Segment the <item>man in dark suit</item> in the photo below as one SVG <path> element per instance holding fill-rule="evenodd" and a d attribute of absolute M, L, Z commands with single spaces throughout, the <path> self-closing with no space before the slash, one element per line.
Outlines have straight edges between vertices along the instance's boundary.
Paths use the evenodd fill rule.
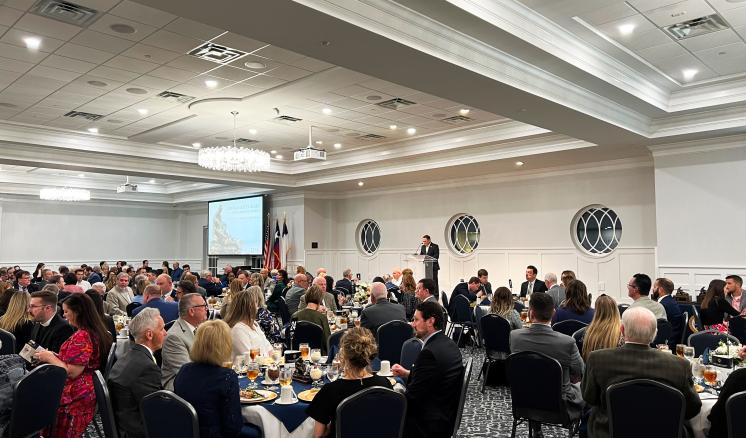
<path fill-rule="evenodd" d="M 37 291 L 41 289 L 39 285 L 35 283 L 31 283 L 31 274 L 27 271 L 23 270 L 15 271 L 15 278 L 16 280 L 14 285 L 16 290 L 21 291 L 32 293 Z"/>
<path fill-rule="evenodd" d="M 537 293 L 531 295 L 529 303 L 529 317 L 532 325 L 528 328 L 513 330 L 510 334 L 510 345 L 512 353 L 531 351 L 543 353 L 557 360 L 562 367 L 562 376 L 563 398 L 567 403 L 568 412 L 572 418 L 579 418 L 584 404 L 578 383 L 583 375 L 584 364 L 574 339 L 564 334 L 554 331 L 551 326 L 551 319 L 555 312 L 553 298 L 545 293 Z M 534 431 L 534 436 L 542 436 L 539 425 L 531 424 Z"/>
<path fill-rule="evenodd" d="M 162 291 L 157 285 L 149 284 L 143 292 L 143 304 L 132 311 L 134 317 L 145 309 L 150 308 L 158 309 L 165 323 L 178 319 L 179 313 L 178 304 L 172 301 L 168 302 L 161 296 Z"/>
<path fill-rule="evenodd" d="M 337 289 L 344 290 L 345 295 L 352 295 L 354 292 L 354 287 L 352 283 L 352 270 L 348 268 L 344 270 L 342 274 L 343 278 L 337 281 L 335 287 Z"/>
<path fill-rule="evenodd" d="M 371 301 L 373 304 L 363 309 L 361 316 L 361 326 L 367 328 L 372 331 L 375 336 L 379 327 L 388 322 L 396 320 L 406 322 L 406 314 L 404 306 L 390 302 L 387 298 L 388 292 L 384 283 L 378 282 L 374 282 L 371 286 Z"/>
<path fill-rule="evenodd" d="M 397 364 L 392 367 L 393 375 L 407 379 L 407 409 L 403 436 L 410 438 L 445 438 L 451 436 L 455 422 L 464 370 L 461 354 L 456 344 L 443 333 L 445 321 L 441 306 L 434 302 L 425 302 L 418 305 L 415 314 L 413 325 L 417 337 L 423 341 L 424 345 L 412 369 L 408 370 Z"/>
<path fill-rule="evenodd" d="M 493 292 L 491 284 L 488 280 L 488 271 L 482 268 L 478 270 L 477 275 L 480 281 L 482 289 L 487 296 L 491 296 Z"/>
<path fill-rule="evenodd" d="M 222 287 L 220 282 L 217 278 L 213 276 L 212 272 L 208 270 L 204 270 L 202 274 L 201 278 L 199 278 L 198 283 L 199 286 L 205 289 L 207 296 L 217 296 L 222 294 Z"/>
<path fill-rule="evenodd" d="M 659 278 L 655 280 L 653 287 L 653 294 L 658 296 L 657 300 L 665 309 L 667 319 L 672 327 L 672 335 L 668 343 L 672 351 L 675 351 L 675 347 L 681 339 L 683 331 L 685 328 L 685 323 L 682 318 L 682 312 L 672 294 L 674 289 L 674 285 L 672 281 L 666 278 Z"/>
<path fill-rule="evenodd" d="M 438 283 L 438 272 L 440 268 L 438 260 L 439 258 L 439 248 L 437 244 L 432 243 L 429 235 L 423 235 L 422 240 L 422 245 L 420 249 L 420 255 L 426 255 L 434 258 L 432 270 L 433 276 L 432 280 L 434 281 L 436 286 L 436 290 L 439 290 Z"/>
<path fill-rule="evenodd" d="M 701 401 L 694 389 L 690 362 L 685 359 L 669 354 L 663 354 L 649 346 L 655 337 L 657 329 L 656 316 L 649 310 L 642 307 L 629 307 L 622 316 L 622 332 L 626 343 L 620 348 L 596 350 L 590 354 L 582 384 L 583 398 L 593 408 L 588 425 L 588 435 L 597 438 L 605 438 L 610 437 L 608 412 L 606 402 L 606 390 L 610 385 L 635 379 L 650 379 L 673 387 L 683 394 L 685 405 L 685 418 L 690 419 L 700 411 Z M 634 408 L 627 405 L 628 410 Z"/>
<path fill-rule="evenodd" d="M 453 315 L 455 298 L 459 295 L 463 295 L 468 299 L 471 304 L 486 296 L 482 289 L 482 283 L 478 277 L 471 277 L 468 282 L 469 283 L 462 282 L 456 285 L 451 295 L 449 303 L 449 312 Z"/>
<path fill-rule="evenodd" d="M 537 279 L 538 270 L 535 266 L 529 265 L 526 269 L 526 273 L 525 275 L 526 281 L 522 283 L 521 288 L 520 296 L 524 297 L 534 292 L 546 292 L 547 290 L 546 284 L 541 280 Z"/>
<path fill-rule="evenodd" d="M 61 346 L 73 333 L 75 329 L 57 313 L 58 298 L 56 294 L 50 291 L 38 291 L 31 294 L 29 309 L 29 313 L 34 323 L 32 330 L 30 339 L 34 341 L 39 345 L 48 350 L 58 352 Z"/>
<path fill-rule="evenodd" d="M 117 361 L 112 368 L 108 378 L 108 385 L 119 434 L 121 438 L 145 438 L 145 432 L 141 417 L 140 404 L 144 397 L 161 389 L 161 372 L 153 355 L 154 351 L 161 349 L 166 333 L 164 326 L 164 322 L 157 309 L 149 308 L 142 311 L 132 319 L 129 325 L 130 333 L 135 339 L 128 353 Z"/>

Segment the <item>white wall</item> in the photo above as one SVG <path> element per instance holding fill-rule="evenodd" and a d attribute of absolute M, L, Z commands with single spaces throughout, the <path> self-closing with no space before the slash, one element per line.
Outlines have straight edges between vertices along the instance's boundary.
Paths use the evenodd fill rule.
<path fill-rule="evenodd" d="M 660 273 L 672 279 L 674 283 L 690 290 L 706 287 L 710 280 L 730 274 L 746 275 L 746 183 L 746 146 L 725 149 L 711 149 L 704 151 L 668 151 L 655 154 L 655 177 L 658 244 L 658 261 Z"/>
<path fill-rule="evenodd" d="M 319 241 L 320 250 L 306 249 L 305 266 L 310 269 L 325 265 L 336 279 L 344 268 L 350 267 L 367 279 L 398 266 L 406 266 L 405 255 L 418 247 L 421 234 L 430 234 L 441 250 L 440 288 L 450 291 L 457 280 L 474 275 L 478 268 L 487 268 L 493 285 L 506 285 L 510 277 L 516 289 L 524 279 L 525 266 L 532 263 L 539 268 L 541 276 L 548 271 L 574 270 L 596 296 L 599 290 L 616 297 L 626 294 L 625 285 L 630 275 L 638 272 L 655 273 L 655 204 L 653 168 L 645 164 L 636 167 L 599 171 L 587 170 L 508 180 L 495 180 L 473 185 L 444 184 L 441 188 L 414 190 L 407 188 L 379 193 L 361 193 L 342 199 L 306 199 L 306 240 Z M 571 239 L 570 228 L 573 217 L 580 208 L 595 203 L 603 204 L 615 210 L 620 216 L 623 226 L 620 248 L 609 256 L 598 258 L 587 256 L 576 249 Z M 481 238 L 477 253 L 466 258 L 452 254 L 446 242 L 446 228 L 450 218 L 459 213 L 470 213 L 480 222 Z M 373 257 L 363 256 L 356 246 L 356 228 L 365 218 L 376 219 L 382 230 L 381 248 Z"/>

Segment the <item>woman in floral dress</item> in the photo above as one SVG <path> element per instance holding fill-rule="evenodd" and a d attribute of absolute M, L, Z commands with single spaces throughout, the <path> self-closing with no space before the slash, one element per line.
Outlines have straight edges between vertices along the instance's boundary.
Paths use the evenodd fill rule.
<path fill-rule="evenodd" d="M 65 368 L 68 376 L 64 386 L 56 420 L 51 431 L 55 438 L 72 438 L 81 436 L 92 419 L 96 410 L 96 400 L 93 382 L 93 372 L 100 367 L 100 358 L 102 354 L 107 354 L 112 343 L 111 335 L 106 328 L 90 297 L 84 294 L 72 294 L 62 304 L 64 316 L 77 331 L 61 346 L 59 354 L 46 350 L 36 354 L 37 359 L 42 362 Z M 51 433 L 48 429 L 43 436 L 47 436 Z"/>

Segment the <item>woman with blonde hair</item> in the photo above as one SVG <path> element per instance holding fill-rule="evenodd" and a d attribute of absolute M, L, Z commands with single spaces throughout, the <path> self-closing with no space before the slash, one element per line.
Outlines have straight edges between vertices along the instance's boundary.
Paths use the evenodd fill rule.
<path fill-rule="evenodd" d="M 247 290 L 251 295 L 254 304 L 257 308 L 257 321 L 266 338 L 272 343 L 277 342 L 280 337 L 280 327 L 275 323 L 275 319 L 266 307 L 265 297 L 261 287 L 257 285 L 252 285 Z"/>
<path fill-rule="evenodd" d="M 524 327 L 523 326 L 518 313 L 515 309 L 511 291 L 506 287 L 499 287 L 494 291 L 492 301 L 490 305 L 490 313 L 500 316 L 507 320 L 510 324 L 511 331 L 512 330 Z"/>
<path fill-rule="evenodd" d="M 344 370 L 344 375 L 333 382 L 324 385 L 314 398 L 305 413 L 315 420 L 314 437 L 335 436 L 335 422 L 337 406 L 346 398 L 369 387 L 378 386 L 391 389 L 391 382 L 385 377 L 374 375 L 368 370 L 372 360 L 377 354 L 377 345 L 373 333 L 367 329 L 354 327 L 347 330 L 340 340 L 340 351 L 338 357 Z"/>
<path fill-rule="evenodd" d="M 231 327 L 231 332 L 233 351 L 233 356 L 244 354 L 254 348 L 258 348 L 262 356 L 268 356 L 272 350 L 272 346 L 258 324 L 257 316 L 258 310 L 258 304 L 256 300 L 248 290 L 237 292 L 233 298 L 224 321 Z"/>
<path fill-rule="evenodd" d="M 605 295 L 600 295 L 595 302 L 595 311 L 591 324 L 582 329 L 580 336 L 582 340 L 582 357 L 586 362 L 591 352 L 602 349 L 618 347 L 624 345 L 624 340 L 621 330 L 621 319 L 617 304 L 612 297 Z"/>
<path fill-rule="evenodd" d="M 199 325 L 189 354 L 191 361 L 181 367 L 174 381 L 174 392 L 192 405 L 197 413 L 201 438 L 238 437 L 243 425 L 240 402 L 238 376 L 231 368 L 223 368 L 223 363 L 231 361 L 231 331 L 228 325 L 220 320 L 209 320 Z"/>
<path fill-rule="evenodd" d="M 30 339 L 33 326 L 33 322 L 30 320 L 28 311 L 30 302 L 30 294 L 27 292 L 19 292 L 10 292 L 12 294 L 5 313 L 0 319 L 0 329 L 6 330 L 15 336 L 15 353 L 17 354 Z"/>
<path fill-rule="evenodd" d="M 257 286 L 261 287 L 263 280 L 261 276 L 261 274 L 255 272 L 250 275 L 249 284 L 252 286 Z"/>

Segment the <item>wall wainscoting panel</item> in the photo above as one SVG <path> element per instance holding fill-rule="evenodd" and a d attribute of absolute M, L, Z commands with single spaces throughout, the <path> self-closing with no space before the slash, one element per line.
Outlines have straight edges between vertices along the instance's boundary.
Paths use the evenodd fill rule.
<path fill-rule="evenodd" d="M 489 279 L 494 289 L 500 286 L 507 286 L 512 279 L 513 292 L 519 292 L 521 283 L 525 280 L 525 270 L 528 265 L 536 266 L 542 279 L 545 273 L 554 272 L 559 277 L 563 270 L 573 270 L 596 298 L 602 292 L 622 302 L 630 302 L 626 294 L 626 284 L 631 275 L 641 272 L 654 276 L 655 272 L 656 248 L 619 248 L 610 255 L 602 257 L 590 257 L 573 248 L 529 249 L 480 248 L 476 253 L 464 257 L 455 255 L 441 246 L 439 281 L 440 289 L 449 293 L 458 282 L 476 275 L 478 269 L 483 268 L 489 272 Z M 373 256 L 363 255 L 358 249 L 328 249 L 324 250 L 305 250 L 304 266 L 312 272 L 322 265 L 335 280 L 340 279 L 343 269 L 351 268 L 354 274 L 360 273 L 362 280 L 368 282 L 375 276 L 390 272 L 396 267 L 411 267 L 415 272 L 415 279 L 423 275 L 422 265 L 411 257 L 411 249 L 379 249 Z"/>
<path fill-rule="evenodd" d="M 724 266 L 715 267 L 709 266 L 672 266 L 662 265 L 658 267 L 659 276 L 669 278 L 674 284 L 675 288 L 681 288 L 695 299 L 701 288 L 707 288 L 711 280 L 716 279 L 724 279 L 729 275 L 738 275 L 746 279 L 746 266 L 732 266 L 728 267 Z"/>

